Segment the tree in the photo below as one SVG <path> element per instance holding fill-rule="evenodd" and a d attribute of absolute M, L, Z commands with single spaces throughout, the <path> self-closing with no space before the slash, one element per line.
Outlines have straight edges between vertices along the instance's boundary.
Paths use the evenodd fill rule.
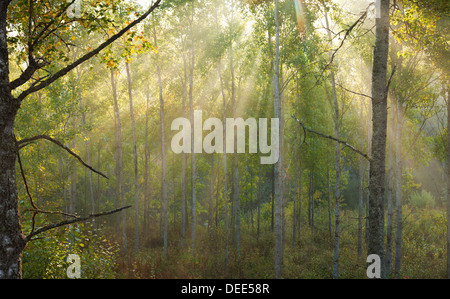
<path fill-rule="evenodd" d="M 384 219 L 385 161 L 387 114 L 387 62 L 389 47 L 389 0 L 380 0 L 379 9 L 379 18 L 376 19 L 376 37 L 373 60 L 372 77 L 372 113 L 373 117 L 372 154 L 369 177 L 369 213 L 368 218 L 369 226 L 368 255 L 375 254 L 379 256 L 381 260 L 382 270 L 382 277 L 384 277 Z"/>
<path fill-rule="evenodd" d="M 338 279 L 339 256 L 340 230 L 340 220 L 339 205 L 341 194 L 340 178 L 341 174 L 340 151 L 340 144 L 336 140 L 335 145 L 335 169 L 336 173 L 335 192 L 335 228 L 334 251 L 333 278 Z M 339 108 L 336 91 L 335 73 L 332 69 L 330 72 L 330 78 L 332 91 L 332 95 L 334 111 L 334 137 L 339 140 Z M 324 6 L 326 27 L 328 34 L 328 38 L 330 39 L 330 43 L 332 42 L 331 35 L 331 30 L 329 24 L 327 11 L 327 7 Z M 330 59 L 332 62 L 333 55 L 330 51 Z"/>
<path fill-rule="evenodd" d="M 167 246 L 168 242 L 167 238 L 168 228 L 168 202 L 167 193 L 166 170 L 166 157 L 165 142 L 164 109 L 164 103 L 162 82 L 161 75 L 159 60 L 159 52 L 156 57 L 156 62 L 158 81 L 159 90 L 160 112 L 160 122 L 161 144 L 161 181 L 162 198 L 164 221 L 164 257 L 167 253 Z M 153 32 L 155 48 L 157 46 L 156 24 L 153 28 Z"/>
<path fill-rule="evenodd" d="M 135 124 L 135 119 L 133 106 L 132 87 L 132 80 L 130 67 L 130 63 L 128 61 L 124 64 L 126 65 L 126 69 L 128 85 L 128 90 L 130 109 L 130 114 L 132 130 L 133 149 L 134 165 L 134 195 L 135 201 L 134 199 L 135 211 L 135 252 L 138 253 L 139 249 L 139 205 L 138 200 L 139 196 L 138 179 L 139 181 L 138 170 L 138 158 L 136 141 Z"/>
<path fill-rule="evenodd" d="M 282 180 L 281 159 L 280 159 L 275 163 L 274 174 L 274 186 L 275 226 L 275 270 L 277 278 L 281 278 L 282 272 L 281 274 L 283 259 L 283 224 L 282 214 L 283 216 Z M 275 53 L 274 66 L 273 87 L 274 117 L 280 119 L 281 117 L 281 104 L 279 82 L 279 59 L 280 51 L 279 36 L 280 26 L 278 16 L 278 0 L 275 3 L 274 16 L 276 29 L 275 40 Z M 280 131 L 279 130 L 276 134 L 281 137 Z M 277 148 L 278 152 L 280 148 L 278 144 Z"/>
<path fill-rule="evenodd" d="M 48 8 L 38 5 L 32 0 L 27 3 L 19 2 L 12 8 L 10 0 L 1 0 L 0 5 L 0 94 L 0 160 L 3 161 L 0 171 L 0 237 L 3 241 L 3 245 L 0 250 L 0 278 L 21 278 L 21 256 L 26 243 L 30 241 L 30 236 L 23 237 L 19 216 L 15 166 L 18 153 L 18 143 L 14 134 L 14 124 L 18 110 L 26 97 L 50 85 L 84 62 L 89 60 L 127 32 L 131 28 L 146 18 L 155 9 L 159 6 L 160 1 L 156 1 L 145 13 L 92 50 L 83 55 L 75 61 L 47 76 L 43 76 L 19 91 L 18 95 L 13 95 L 13 90 L 30 82 L 37 71 L 51 64 L 50 56 L 55 54 L 57 49 L 44 47 L 52 43 L 48 38 L 51 33 L 60 30 L 67 30 L 68 26 L 57 22 L 65 18 L 65 13 L 67 9 L 74 1 L 57 5 L 52 5 L 50 11 L 44 11 Z M 8 41 L 7 31 L 12 28 L 20 22 L 25 22 L 26 19 L 26 25 L 18 32 L 27 54 L 28 66 L 18 78 L 10 81 L 9 55 L 10 51 Z M 50 225 L 34 232 L 33 236 L 40 232 L 53 228 L 56 225 Z M 95 29 L 97 25 L 93 22 L 86 23 Z M 41 23 L 36 19 L 37 15 L 46 17 L 40 19 Z M 16 18 L 19 13 L 23 13 L 22 18 Z M 86 220 L 78 218 L 73 222 Z M 65 148 L 61 143 L 57 145 Z M 61 222 L 59 226 L 68 222 Z"/>
<path fill-rule="evenodd" d="M 117 78 L 115 69 L 111 67 L 110 72 L 114 106 L 115 126 L 115 133 L 116 151 L 115 155 L 116 161 L 116 174 L 118 178 L 116 185 L 116 190 L 117 194 L 116 201 L 116 207 L 119 206 L 119 198 L 122 206 L 125 202 L 124 177 L 123 162 L 122 139 L 122 132 L 121 125 L 119 108 L 117 96 Z M 123 249 L 126 254 L 127 251 L 127 245 L 126 222 L 126 214 L 124 210 L 121 214 L 122 222 L 122 233 Z"/>
<path fill-rule="evenodd" d="M 191 39 L 191 43 L 189 51 L 189 103 L 190 111 L 191 133 L 191 161 L 192 183 L 192 227 L 191 254 L 194 255 L 196 235 L 196 212 L 197 190 L 196 192 L 197 184 L 196 157 L 194 149 L 194 105 L 193 91 L 194 87 L 194 76 L 195 54 L 195 44 L 193 27 L 194 25 L 194 16 L 195 6 L 193 1 L 191 7 L 190 30 Z"/>

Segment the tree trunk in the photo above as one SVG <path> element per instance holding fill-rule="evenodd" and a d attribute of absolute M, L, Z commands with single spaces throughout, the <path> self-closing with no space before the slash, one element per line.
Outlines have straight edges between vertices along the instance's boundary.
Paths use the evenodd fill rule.
<path fill-rule="evenodd" d="M 0 279 L 5 278 L 13 278 L 17 279 L 22 277 L 22 262 L 21 264 L 22 252 L 25 244 L 20 223 L 18 207 L 18 195 L 17 191 L 15 165 L 18 149 L 14 133 L 14 121 L 19 108 L 20 104 L 16 99 L 12 97 L 9 85 L 9 64 L 7 39 L 6 18 L 7 8 L 10 1 L 0 1 L 0 162 L 0 241 L 2 245 L 0 247 Z"/>
<path fill-rule="evenodd" d="M 227 156 L 224 150 L 223 157 L 224 185 L 224 192 L 223 190 L 224 198 L 224 215 L 225 237 L 225 265 L 228 261 L 228 256 L 229 240 L 228 235 L 229 231 L 228 222 L 228 186 L 227 163 Z M 218 69 L 221 87 L 221 92 L 223 101 L 222 114 L 223 123 L 227 122 L 226 121 L 226 100 L 221 69 L 221 62 L 219 61 L 218 65 Z M 226 127 L 224 124 L 223 129 L 223 147 L 226 148 Z"/>
<path fill-rule="evenodd" d="M 387 227 L 386 246 L 385 269 L 385 277 L 389 278 L 391 268 L 392 256 L 392 248 L 393 226 L 393 201 L 392 199 L 393 195 L 393 191 L 394 183 L 393 185 L 394 177 L 393 175 L 394 171 L 393 165 L 394 151 L 394 137 L 395 131 L 394 132 L 395 123 L 394 103 L 391 99 L 391 114 L 389 132 L 389 137 L 388 170 L 388 178 L 387 182 L 388 186 L 387 195 Z"/>
<path fill-rule="evenodd" d="M 214 200 L 213 202 L 214 188 L 215 175 L 214 164 L 214 154 L 210 154 L 210 185 L 209 204 L 208 209 L 209 207 L 208 216 L 208 229 L 210 238 L 212 238 L 213 229 L 214 209 Z"/>
<path fill-rule="evenodd" d="M 236 247 L 238 258 L 240 255 L 240 231 L 241 233 L 240 224 L 240 210 L 239 187 L 239 169 L 237 147 L 237 128 L 235 125 L 234 130 L 234 143 L 233 166 L 233 196 L 234 210 L 236 229 Z M 231 98 L 233 114 L 233 118 L 236 119 L 237 117 L 236 112 L 236 108 L 235 81 L 234 67 L 233 56 L 233 48 L 231 40 L 230 49 L 230 62 L 231 84 Z"/>
<path fill-rule="evenodd" d="M 167 190 L 166 167 L 166 157 L 165 142 L 164 109 L 164 103 L 163 94 L 161 73 L 159 63 L 159 53 L 156 56 L 156 63 L 158 82 L 159 90 L 160 112 L 160 123 L 161 145 L 161 184 L 163 211 L 163 223 L 164 227 L 163 236 L 163 241 L 164 245 L 163 252 L 165 258 L 167 254 L 168 238 L 168 205 Z M 157 43 L 156 26 L 154 26 L 154 44 L 157 48 Z"/>
<path fill-rule="evenodd" d="M 314 197 L 315 193 L 315 182 L 314 178 L 315 176 L 315 172 L 314 167 L 311 173 L 311 230 L 314 235 L 315 229 L 315 207 L 315 201 Z"/>
<path fill-rule="evenodd" d="M 197 182 L 196 173 L 196 156 L 194 150 L 194 118 L 193 95 L 193 78 L 194 72 L 195 54 L 194 50 L 193 27 L 194 7 L 194 3 L 192 3 L 191 26 L 190 30 L 192 37 L 192 42 L 190 50 L 190 58 L 189 81 L 189 101 L 190 111 L 191 133 L 191 161 L 192 183 L 192 231 L 191 250 L 191 254 L 194 255 L 196 234 L 196 180 Z"/>
<path fill-rule="evenodd" d="M 376 19 L 376 38 L 374 51 L 372 75 L 373 128 L 372 149 L 372 159 L 370 165 L 369 192 L 369 226 L 368 255 L 375 254 L 379 256 L 381 261 L 381 277 L 384 277 L 384 213 L 385 179 L 385 160 L 386 138 L 387 112 L 387 88 L 386 84 L 387 74 L 387 62 L 389 47 L 389 0 L 380 0 L 380 17 Z"/>
<path fill-rule="evenodd" d="M 300 242 L 301 232 L 301 222 L 302 202 L 302 173 L 301 146 L 301 142 L 299 137 L 298 146 L 299 150 L 298 163 L 299 163 L 298 170 L 298 175 L 297 173 L 296 178 L 298 181 L 298 191 L 297 189 L 298 202 L 297 227 L 297 232 L 298 236 L 297 238 Z"/>
<path fill-rule="evenodd" d="M 402 104 L 397 101 L 397 116 L 396 139 L 396 177 L 395 181 L 396 185 L 395 191 L 396 193 L 396 228 L 395 251 L 395 265 L 394 271 L 397 278 L 399 277 L 401 268 L 401 254 L 402 232 L 402 169 L 401 146 L 402 124 L 403 120 L 402 112 Z"/>
<path fill-rule="evenodd" d="M 76 68 L 77 78 L 77 85 L 79 86 L 78 91 L 79 104 L 80 106 L 82 119 L 84 138 L 85 147 L 86 151 L 86 161 L 88 165 L 91 165 L 90 150 L 89 139 L 87 135 L 87 129 L 86 116 L 84 110 L 85 109 L 81 92 L 81 72 L 79 68 L 79 67 Z M 88 171 L 89 185 L 89 193 L 90 197 L 91 209 L 90 213 L 93 214 L 95 213 L 95 203 L 93 186 L 92 173 L 91 171 Z M 75 58 L 75 53 L 74 55 L 74 60 Z"/>
<path fill-rule="evenodd" d="M 128 86 L 128 90 L 130 109 L 131 124 L 132 134 L 133 150 L 134 162 L 134 188 L 135 222 L 135 252 L 138 253 L 139 249 L 139 206 L 138 197 L 139 193 L 138 184 L 138 159 L 136 142 L 135 125 L 135 120 L 133 107 L 132 88 L 132 81 L 129 62 L 126 62 L 126 67 Z"/>
<path fill-rule="evenodd" d="M 298 155 L 297 150 L 298 152 L 298 126 L 295 126 L 295 129 L 294 134 L 295 134 L 293 146 L 294 148 L 294 188 L 295 192 L 293 202 L 293 220 L 292 243 L 292 247 L 294 247 L 296 242 L 297 228 L 297 210 L 298 188 L 298 163 L 297 159 Z"/>
<path fill-rule="evenodd" d="M 19 218 L 18 207 L 18 196 L 16 182 L 15 164 L 18 150 L 14 133 L 14 120 L 19 107 L 18 103 L 11 95 L 8 85 L 7 53 L 3 53 L 0 47 L 0 62 L 1 74 L 6 74 L 6 78 L 0 77 L 0 82 L 2 82 L 0 89 L 0 184 L 0 240 L 2 245 L 0 247 L 0 279 L 4 278 L 15 279 L 21 278 L 21 265 L 22 251 L 25 245 Z M 5 31 L 5 26 L 1 26 L 0 29 L 1 40 L 6 42 Z"/>
<path fill-rule="evenodd" d="M 340 240 L 340 215 L 339 211 L 340 203 L 340 177 L 341 173 L 340 156 L 340 146 L 339 142 L 335 142 L 335 169 L 336 173 L 335 190 L 335 227 L 334 250 L 333 274 L 333 278 L 338 278 L 338 270 L 339 260 L 340 246 L 339 248 Z M 339 108 L 337 98 L 336 90 L 335 75 L 333 70 L 331 70 L 330 75 L 331 84 L 332 90 L 332 95 L 334 111 L 334 137 L 339 140 Z M 330 43 L 332 43 L 331 33 L 328 18 L 327 11 L 325 7 L 325 19 L 328 35 L 329 40 L 330 38 Z M 332 56 L 331 51 L 329 55 L 331 60 Z"/>
<path fill-rule="evenodd" d="M 260 226 L 261 208 L 261 194 L 262 178 L 261 163 L 259 164 L 258 177 L 258 185 L 257 204 L 257 240 L 259 240 L 260 234 Z"/>
<path fill-rule="evenodd" d="M 119 109 L 117 97 L 117 88 L 114 71 L 112 68 L 110 71 L 113 94 L 114 106 L 114 111 L 116 122 L 116 148 L 117 152 L 116 155 L 116 172 L 119 177 L 117 181 L 119 186 L 117 188 L 120 195 L 121 202 L 121 206 L 125 206 L 125 198 L 123 166 L 122 148 L 121 139 L 121 125 Z M 125 209 L 121 211 L 122 223 L 123 250 L 125 254 L 127 251 L 127 245 L 126 222 L 126 214 Z"/>
<path fill-rule="evenodd" d="M 311 228 L 312 222 L 312 195 L 311 197 L 312 191 L 312 172 L 310 169 L 309 174 L 309 178 L 308 176 L 309 181 L 308 186 L 308 224 Z"/>
<path fill-rule="evenodd" d="M 224 185 L 224 192 L 223 190 L 224 198 L 224 215 L 225 237 L 225 266 L 228 262 L 228 249 L 229 245 L 228 234 L 228 202 L 227 195 L 228 191 L 227 172 L 227 160 L 226 151 L 224 151 L 223 156 Z M 220 84 L 223 103 L 222 108 L 222 120 L 225 125 L 226 119 L 226 100 L 224 88 L 224 84 L 222 74 L 222 67 L 220 59 L 218 62 L 218 72 Z M 215 9 L 215 18 L 217 34 L 221 33 L 220 32 L 218 22 L 217 9 Z M 223 147 L 226 148 L 226 127 L 224 124 L 223 129 Z"/>
<path fill-rule="evenodd" d="M 368 246 L 369 238 L 369 204 L 370 192 L 369 188 L 370 182 L 369 183 L 370 175 L 370 164 L 369 162 L 366 171 L 367 184 L 366 191 L 366 199 L 365 208 L 366 206 L 365 212 L 366 214 L 365 235 L 364 237 L 366 246 Z M 367 102 L 367 115 L 368 113 L 367 122 L 367 147 L 368 155 L 369 157 L 373 154 L 371 154 L 372 148 L 372 128 L 372 102 L 370 98 Z"/>
<path fill-rule="evenodd" d="M 364 184 L 364 159 L 359 155 L 359 177 L 358 210 L 358 239 L 357 250 L 358 258 L 362 258 L 362 239 L 363 211 L 363 206 Z M 364 131 L 362 130 L 364 117 L 363 114 L 363 109 L 364 105 L 361 100 L 360 117 L 360 124 L 361 134 L 360 145 L 360 149 L 363 149 L 364 138 L 362 138 Z"/>
<path fill-rule="evenodd" d="M 447 83 L 447 143 L 446 162 L 447 184 L 447 220 L 447 278 L 450 278 L 450 128 L 450 80 Z"/>
<path fill-rule="evenodd" d="M 283 252 L 283 220 L 282 216 L 283 214 L 282 207 L 283 209 L 282 186 L 282 172 L 280 160 L 280 159 L 275 163 L 274 176 L 274 203 L 275 249 L 275 268 L 276 278 L 280 279 L 282 274 Z M 280 27 L 278 17 L 278 0 L 275 0 L 275 24 L 276 28 L 275 43 L 275 53 L 273 84 L 274 88 L 273 92 L 274 96 L 274 117 L 280 119 L 281 117 L 281 107 L 279 81 L 279 64 L 280 48 L 279 36 Z M 276 149 L 279 153 L 279 144 Z M 276 133 L 280 136 L 280 130 Z"/>
<path fill-rule="evenodd" d="M 184 248 L 185 244 L 186 233 L 187 221 L 187 195 L 186 172 L 186 154 L 183 150 L 181 158 L 181 182 L 182 204 L 182 208 L 181 231 L 181 248 Z M 182 117 L 185 118 L 186 116 L 186 111 L 187 89 L 187 82 L 188 78 L 187 69 L 187 64 L 185 55 L 183 53 L 184 80 L 183 83 L 182 113 Z"/>
<path fill-rule="evenodd" d="M 150 191 L 149 180 L 149 160 L 150 150 L 148 136 L 149 127 L 148 129 L 149 112 L 150 94 L 147 90 L 146 101 L 145 124 L 145 135 L 144 140 L 145 144 L 144 149 L 144 221 L 143 225 L 146 237 L 150 240 L 150 232 L 149 225 L 150 221 L 149 212 Z"/>
<path fill-rule="evenodd" d="M 332 238 L 332 226 L 331 221 L 332 223 L 331 210 L 331 202 L 332 194 L 331 189 L 330 174 L 328 154 L 327 155 L 327 182 L 328 198 L 327 202 L 328 208 L 328 231 L 330 239 Z"/>
<path fill-rule="evenodd" d="M 334 253 L 333 278 L 338 278 L 339 252 L 340 254 L 340 197 L 340 177 L 341 173 L 340 156 L 340 146 L 339 142 L 335 142 L 335 161 L 336 176 L 335 189 L 335 230 Z M 334 76 L 334 72 L 332 70 L 331 76 L 333 99 L 334 107 L 335 111 L 334 116 L 334 124 L 335 138 L 339 140 L 339 110 L 338 106 L 336 93 Z"/>

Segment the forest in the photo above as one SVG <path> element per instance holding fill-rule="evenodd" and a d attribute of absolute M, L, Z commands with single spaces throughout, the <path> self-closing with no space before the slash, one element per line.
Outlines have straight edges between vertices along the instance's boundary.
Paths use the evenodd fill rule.
<path fill-rule="evenodd" d="M 450 29 L 450 2 L 443 0 L 137 0 L 0 0 L 0 278 L 53 279 L 276 279 L 368 279 L 373 255 L 378 263 L 376 278 L 395 279 L 450 279 Z"/>

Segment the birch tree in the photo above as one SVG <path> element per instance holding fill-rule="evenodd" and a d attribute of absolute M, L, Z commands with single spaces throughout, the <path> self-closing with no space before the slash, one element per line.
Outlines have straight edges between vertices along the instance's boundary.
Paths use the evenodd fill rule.
<path fill-rule="evenodd" d="M 372 110 L 373 122 L 372 149 L 371 148 L 372 158 L 369 173 L 369 212 L 368 219 L 369 223 L 368 254 L 376 254 L 381 258 L 382 272 L 382 277 L 384 277 L 384 220 L 385 164 L 386 134 L 387 118 L 387 61 L 389 49 L 389 0 L 379 0 L 379 18 L 376 18 L 376 37 L 374 51 L 372 73 Z"/>
<path fill-rule="evenodd" d="M 46 41 L 49 31 L 57 32 L 69 28 L 58 24 L 61 19 L 66 18 L 65 12 L 74 1 L 67 3 L 51 3 L 52 12 L 39 11 L 46 8 L 36 6 L 34 0 L 27 3 L 15 3 L 13 8 L 10 0 L 1 0 L 0 5 L 0 120 L 0 161 L 3 161 L 0 171 L 0 238 L 4 244 L 0 249 L 0 278 L 21 278 L 22 274 L 21 259 L 23 250 L 27 242 L 38 234 L 56 227 L 67 224 L 68 221 L 42 227 L 27 236 L 23 236 L 19 216 L 15 166 L 18 153 L 18 144 L 14 132 L 15 120 L 18 110 L 26 97 L 50 85 L 83 63 L 96 55 L 123 35 L 131 28 L 146 18 L 155 9 L 159 6 L 160 1 L 156 1 L 146 12 L 90 51 L 63 67 L 47 76 L 41 77 L 31 85 L 29 83 L 38 70 L 52 64 L 51 61 L 47 61 L 37 58 L 35 50 L 45 50 L 42 46 Z M 9 47 L 7 34 L 8 30 L 18 24 L 18 22 L 24 22 L 23 30 L 18 31 L 19 36 L 28 60 L 28 66 L 18 78 L 10 80 Z M 102 215 L 98 214 L 85 218 L 77 218 L 73 223 L 88 220 Z M 61 143 L 52 142 L 66 150 L 70 150 Z M 40 16 L 40 20 L 36 20 L 36 16 Z M 77 154 L 70 151 L 72 156 Z M 34 27 L 37 23 L 41 27 Z M 85 24 L 93 24 L 91 21 Z"/>
<path fill-rule="evenodd" d="M 282 217 L 283 213 L 282 209 L 283 205 L 282 190 L 282 171 L 280 158 L 275 164 L 274 171 L 274 216 L 275 224 L 274 222 L 275 230 L 275 266 L 276 278 L 282 278 L 283 249 L 283 221 Z M 279 1 L 277 0 L 275 2 L 274 16 L 276 29 L 275 38 L 275 54 L 274 65 L 273 88 L 274 110 L 274 117 L 280 119 L 281 117 L 281 104 L 279 82 L 279 73 L 280 51 L 280 27 L 278 13 L 278 9 Z M 277 135 L 280 136 L 280 131 L 278 127 Z M 276 149 L 279 150 L 279 144 Z"/>

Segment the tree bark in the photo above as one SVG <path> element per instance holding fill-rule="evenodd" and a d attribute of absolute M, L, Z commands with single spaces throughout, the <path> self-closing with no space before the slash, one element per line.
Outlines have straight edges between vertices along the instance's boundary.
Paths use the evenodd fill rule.
<path fill-rule="evenodd" d="M 380 18 L 376 18 L 376 38 L 374 51 L 372 75 L 372 97 L 373 125 L 372 148 L 372 159 L 370 164 L 369 179 L 369 213 L 368 217 L 369 223 L 368 255 L 375 254 L 379 256 L 381 261 L 381 277 L 384 277 L 384 215 L 385 169 L 386 132 L 387 118 L 387 88 L 386 84 L 387 70 L 387 62 L 389 47 L 389 0 L 380 0 Z"/>
<path fill-rule="evenodd" d="M 11 279 L 16 278 L 21 278 L 21 263 L 22 251 L 25 244 L 19 219 L 18 204 L 18 196 L 16 182 L 15 164 L 18 150 L 14 133 L 14 120 L 19 107 L 18 103 L 12 96 L 6 85 L 1 84 L 0 91 L 0 141 L 0 178 L 0 240 L 2 245 L 0 247 L 0 278 L 7 278 Z M 4 53 L 0 53 L 0 74 L 7 74 L 8 60 L 4 60 Z M 0 39 L 6 41 L 5 33 L 1 31 L 6 27 L 1 26 L 0 29 Z M 0 82 L 5 82 L 3 76 L 0 76 Z"/>
<path fill-rule="evenodd" d="M 0 247 L 0 278 L 22 278 L 21 270 L 22 266 L 21 260 L 22 252 L 25 245 L 19 218 L 15 165 L 18 149 L 14 133 L 14 121 L 20 105 L 18 101 L 11 96 L 11 91 L 9 87 L 9 63 L 7 39 L 6 18 L 7 8 L 10 1 L 0 1 L 0 142 L 0 230 L 0 241 L 2 245 Z"/>
<path fill-rule="evenodd" d="M 335 190 L 335 225 L 334 248 L 333 277 L 334 279 L 338 278 L 339 255 L 340 251 L 340 208 L 340 177 L 341 173 L 340 156 L 340 151 L 341 151 L 339 142 L 336 141 L 335 146 L 335 169 L 336 173 Z M 336 91 L 335 75 L 333 70 L 331 70 L 330 75 L 334 113 L 334 135 L 335 139 L 339 139 L 339 109 Z M 331 33 L 328 18 L 327 11 L 325 7 L 325 20 L 328 33 L 328 37 L 331 44 Z M 332 60 L 332 55 L 330 51 L 330 60 Z"/>

